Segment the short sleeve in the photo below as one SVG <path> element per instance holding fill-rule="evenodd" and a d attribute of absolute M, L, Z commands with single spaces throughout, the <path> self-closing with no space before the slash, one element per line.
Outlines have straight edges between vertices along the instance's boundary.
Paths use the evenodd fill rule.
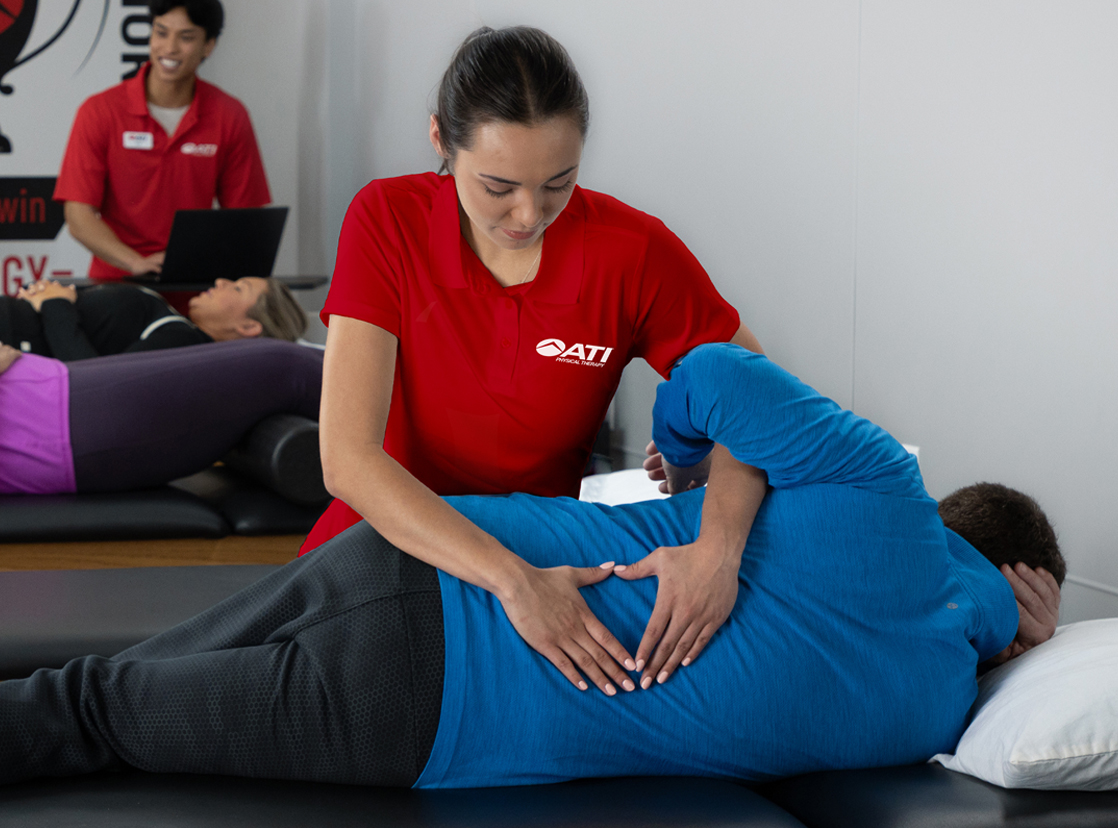
<path fill-rule="evenodd" d="M 236 102 L 236 112 L 228 143 L 230 148 L 222 166 L 216 194 L 219 204 L 224 208 L 240 208 L 259 207 L 270 203 L 271 197 L 261 156 L 248 112 L 240 103 Z"/>
<path fill-rule="evenodd" d="M 763 356 L 732 344 L 709 344 L 688 354 L 673 372 L 671 380 L 658 386 L 653 413 L 653 440 L 669 462 L 688 467 L 705 457 L 714 441 L 726 447 L 736 459 L 766 471 L 770 485 L 777 489 L 824 483 L 850 485 L 880 493 L 917 498 L 927 497 L 916 459 L 882 428 L 842 408 Z"/>
<path fill-rule="evenodd" d="M 400 281 L 403 270 L 399 257 L 401 249 L 396 225 L 382 181 L 374 181 L 359 192 L 350 205 L 341 230 L 335 267 L 328 296 L 320 316 L 324 324 L 329 324 L 329 317 L 336 314 L 369 322 L 399 337 L 401 328 L 401 296 Z"/>
<path fill-rule="evenodd" d="M 78 109 L 65 152 L 53 196 L 56 201 L 73 201 L 88 204 L 98 208 L 102 205 L 106 184 L 108 145 L 108 131 L 97 112 L 97 105 L 94 99 L 89 99 Z"/>
<path fill-rule="evenodd" d="M 696 346 L 707 343 L 729 341 L 741 327 L 738 313 L 717 291 L 705 270 L 688 248 L 660 220 L 652 219 L 646 251 L 638 276 L 635 308 L 631 310 L 634 321 L 634 354 L 643 358 L 666 379 L 675 362 Z"/>

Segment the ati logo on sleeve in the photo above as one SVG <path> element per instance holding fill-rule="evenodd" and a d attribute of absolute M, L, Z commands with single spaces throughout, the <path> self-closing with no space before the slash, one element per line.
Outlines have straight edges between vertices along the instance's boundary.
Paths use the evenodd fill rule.
<path fill-rule="evenodd" d="M 593 345 L 578 343 L 572 344 L 569 348 L 562 340 L 551 338 L 540 341 L 536 347 L 537 353 L 546 358 L 555 358 L 556 362 L 597 367 L 604 366 L 612 352 L 614 348 L 601 345 Z"/>

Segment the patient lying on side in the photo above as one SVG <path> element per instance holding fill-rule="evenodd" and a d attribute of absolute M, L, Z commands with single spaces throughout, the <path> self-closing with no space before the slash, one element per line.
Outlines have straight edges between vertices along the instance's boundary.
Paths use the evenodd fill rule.
<path fill-rule="evenodd" d="M 666 679 L 639 690 L 628 665 L 657 599 L 657 579 L 639 577 L 643 560 L 666 549 L 685 556 L 715 489 L 694 489 L 669 498 L 617 507 L 521 495 L 447 498 L 450 504 L 525 560 L 580 588 L 578 599 L 612 636 L 575 663 L 584 691 L 523 641 L 496 596 L 403 555 L 363 522 L 217 607 L 112 659 L 89 657 L 0 686 L 0 782 L 118 767 L 398 786 L 457 787 L 542 783 L 587 776 L 694 775 L 757 781 L 812 771 L 915 763 L 955 747 L 976 694 L 977 667 L 1039 645 L 1054 633 L 1064 568 L 1050 525 L 1032 499 L 1003 487 L 979 484 L 937 503 L 925 492 L 916 461 L 885 431 L 821 396 L 761 356 L 730 345 L 707 345 L 689 353 L 658 391 L 653 436 L 669 465 L 691 467 L 721 445 L 732 462 L 763 470 L 771 486 L 753 522 L 736 571 L 737 596 L 730 614 L 701 654 Z"/>

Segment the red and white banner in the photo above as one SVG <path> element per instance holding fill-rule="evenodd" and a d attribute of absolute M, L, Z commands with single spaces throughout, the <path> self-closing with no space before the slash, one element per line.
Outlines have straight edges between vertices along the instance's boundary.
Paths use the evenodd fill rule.
<path fill-rule="evenodd" d="M 76 109 L 86 98 L 132 74 L 146 57 L 150 30 L 147 0 L 0 0 L 0 291 L 13 296 L 20 287 L 45 277 L 83 276 L 88 270 L 91 255 L 63 229 L 62 206 L 50 199 Z"/>

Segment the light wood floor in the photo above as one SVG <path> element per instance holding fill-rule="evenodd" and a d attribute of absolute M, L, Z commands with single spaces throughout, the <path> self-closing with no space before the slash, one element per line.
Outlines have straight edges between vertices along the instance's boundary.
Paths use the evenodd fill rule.
<path fill-rule="evenodd" d="M 284 564 L 295 558 L 305 535 L 251 537 L 233 536 L 217 539 L 177 539 L 87 542 L 0 544 L 0 571 L 60 569 L 92 569 L 161 566 L 217 565 L 226 564 Z"/>

